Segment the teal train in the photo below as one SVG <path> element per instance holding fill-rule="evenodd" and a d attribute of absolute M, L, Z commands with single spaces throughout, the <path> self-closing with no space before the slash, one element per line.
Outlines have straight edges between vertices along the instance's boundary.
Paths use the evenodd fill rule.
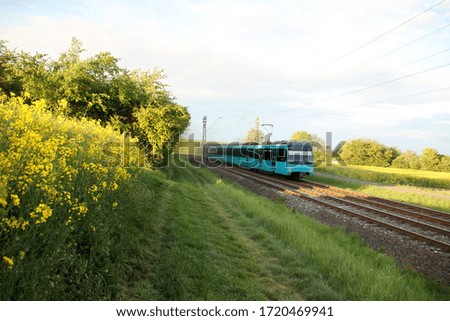
<path fill-rule="evenodd" d="M 204 150 L 204 154 L 208 161 L 215 166 L 233 166 L 233 165 L 290 177 L 298 179 L 307 175 L 313 175 L 314 169 L 314 164 L 313 147 L 310 142 L 288 140 L 290 141 L 280 141 L 266 144 L 246 143 L 245 144 L 233 143 L 227 145 L 219 144 L 206 144 Z"/>

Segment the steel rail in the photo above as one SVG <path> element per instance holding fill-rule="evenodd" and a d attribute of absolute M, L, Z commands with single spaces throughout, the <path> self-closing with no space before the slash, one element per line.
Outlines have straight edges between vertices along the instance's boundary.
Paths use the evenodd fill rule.
<path fill-rule="evenodd" d="M 364 214 L 355 212 L 318 199 L 318 197 L 323 197 L 320 193 L 316 193 L 316 197 L 308 196 L 306 192 L 296 191 L 286 188 L 282 183 L 287 183 L 277 180 L 268 179 L 268 177 L 260 178 L 263 176 L 256 177 L 243 172 L 242 170 L 235 170 L 232 172 L 265 185 L 279 190 L 285 193 L 302 198 L 328 208 L 339 211 L 345 214 L 363 219 L 370 222 L 377 224 L 402 234 L 438 247 L 450 253 L 450 244 L 445 242 L 440 241 L 422 234 L 417 233 L 403 228 L 377 219 Z"/>
<path fill-rule="evenodd" d="M 350 195 L 370 201 L 374 203 L 389 204 L 394 207 L 398 207 L 406 209 L 410 209 L 412 211 L 418 211 L 441 217 L 450 220 L 450 213 L 445 212 L 432 209 L 416 205 L 408 204 L 402 202 L 390 200 L 372 196 L 367 195 L 353 191 L 346 190 L 338 187 L 331 186 L 309 181 L 302 180 L 299 182 L 305 183 L 322 188 L 332 190 Z"/>

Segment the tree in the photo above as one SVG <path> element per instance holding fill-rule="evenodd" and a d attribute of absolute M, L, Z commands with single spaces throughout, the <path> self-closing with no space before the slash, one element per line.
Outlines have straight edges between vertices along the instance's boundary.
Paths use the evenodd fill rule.
<path fill-rule="evenodd" d="M 259 144 L 263 141 L 264 134 L 260 129 L 260 121 L 258 116 L 255 120 L 255 127 L 250 129 L 247 134 L 247 136 L 245 140 L 246 142 L 250 142 L 255 143 L 255 142 Z"/>
<path fill-rule="evenodd" d="M 190 116 L 186 108 L 178 104 L 173 103 L 158 107 L 142 107 L 134 112 L 137 120 L 135 127 L 136 133 L 142 146 L 150 153 L 149 161 L 155 165 L 163 165 L 167 164 L 167 157 L 172 151 L 179 139 L 181 135 L 189 125 L 190 121 Z"/>
<path fill-rule="evenodd" d="M 54 112 L 76 118 L 84 117 L 101 121 L 105 125 L 109 123 L 122 132 L 128 132 L 140 139 L 140 143 L 161 159 L 170 152 L 172 145 L 177 142 L 179 135 L 188 127 L 190 116 L 186 108 L 174 102 L 175 99 L 162 81 L 165 77 L 163 70 L 143 71 L 139 70 L 131 71 L 118 66 L 119 59 L 104 51 L 83 60 L 80 55 L 85 51 L 80 40 L 72 38 L 71 46 L 55 61 L 49 61 L 46 55 L 37 54 L 33 55 L 22 52 L 18 54 L 8 51 L 4 41 L 0 41 L 0 82 L 1 90 L 8 94 L 20 95 L 31 103 L 38 100 L 42 100 L 42 105 Z"/>
<path fill-rule="evenodd" d="M 414 152 L 409 150 L 407 150 L 392 161 L 392 167 L 399 168 L 404 168 L 409 169 L 407 168 L 416 169 L 420 167 L 418 163 L 418 159 L 419 159 L 418 155 Z"/>
<path fill-rule="evenodd" d="M 441 157 L 440 171 L 446 172 L 450 172 L 450 156 L 445 155 L 444 154 L 442 158 Z"/>
<path fill-rule="evenodd" d="M 341 148 L 340 156 L 343 158 L 346 163 L 356 165 L 361 165 L 376 166 L 385 167 L 390 166 L 391 162 L 397 157 L 399 153 L 397 149 L 385 146 L 374 140 L 366 139 L 356 139 L 348 142 Z"/>
<path fill-rule="evenodd" d="M 14 73 L 13 67 L 17 58 L 15 51 L 10 51 L 6 46 L 6 41 L 0 39 L 0 91 L 8 95 L 12 93 L 19 96 L 21 89 L 21 83 L 19 77 L 16 75 Z"/>
<path fill-rule="evenodd" d="M 420 167 L 421 169 L 435 171 L 440 170 L 440 166 L 442 155 L 440 155 L 437 151 L 437 150 L 430 148 L 425 148 L 422 152 L 422 153 L 419 159 Z"/>
<path fill-rule="evenodd" d="M 82 60 L 80 55 L 83 51 L 81 42 L 73 37 L 71 46 L 66 52 L 61 55 L 58 61 L 52 63 L 52 78 L 54 86 L 57 90 L 56 98 L 47 97 L 52 103 L 53 109 L 70 116 L 81 117 L 86 117 L 100 120 L 104 123 L 108 122 L 111 116 L 116 113 L 117 109 L 118 98 L 113 90 L 114 79 L 120 74 L 125 71 L 117 66 L 118 59 L 114 57 L 108 52 L 102 52 L 92 57 Z M 59 103 L 62 99 L 66 102 L 63 106 Z"/>
<path fill-rule="evenodd" d="M 304 131 L 297 131 L 293 133 L 291 137 L 291 140 L 304 141 L 312 141 L 312 137 L 308 132 Z"/>
<path fill-rule="evenodd" d="M 248 132 L 245 141 L 248 142 L 252 142 L 261 143 L 264 133 L 260 130 L 255 128 L 251 128 Z"/>
<path fill-rule="evenodd" d="M 291 139 L 291 140 L 304 141 L 310 142 L 313 145 L 314 161 L 315 166 L 318 166 L 324 162 L 325 162 L 325 153 L 326 149 L 325 146 L 325 142 L 319 136 L 315 134 L 311 134 L 306 131 L 297 131 L 292 134 Z"/>

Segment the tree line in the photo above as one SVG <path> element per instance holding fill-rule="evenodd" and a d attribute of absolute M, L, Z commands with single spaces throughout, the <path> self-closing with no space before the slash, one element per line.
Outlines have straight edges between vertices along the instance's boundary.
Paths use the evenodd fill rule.
<path fill-rule="evenodd" d="M 107 52 L 102 52 L 82 60 L 83 47 L 80 40 L 73 38 L 70 47 L 55 60 L 51 60 L 47 55 L 38 53 L 34 54 L 8 49 L 6 41 L 0 39 L 0 93 L 9 96 L 20 96 L 28 103 L 40 100 L 45 107 L 55 113 L 69 117 L 95 119 L 105 125 L 109 124 L 116 129 L 138 138 L 140 146 L 148 153 L 150 164 L 164 163 L 173 146 L 178 142 L 179 136 L 190 124 L 190 115 L 187 108 L 177 103 L 164 82 L 165 76 L 162 70 L 156 69 L 150 71 L 130 70 L 118 66 L 119 59 Z"/>
<path fill-rule="evenodd" d="M 355 165 L 401 168 L 408 169 L 417 169 L 433 171 L 450 172 L 450 156 L 441 154 L 436 150 L 432 148 L 425 148 L 420 155 L 410 150 L 408 150 L 402 153 L 397 147 L 390 147 L 380 143 L 376 140 L 364 138 L 360 138 L 348 141 L 337 151 L 335 151 L 346 164 Z M 304 131 L 293 133 L 291 139 L 298 140 L 304 140 L 313 141 L 325 146 L 322 140 L 316 135 L 308 133 Z M 323 151 L 319 150 L 317 154 L 321 158 L 323 158 Z"/>
<path fill-rule="evenodd" d="M 417 169 L 446 172 L 450 172 L 450 156 L 441 154 L 436 150 L 432 148 L 425 148 L 420 155 L 410 150 L 408 150 L 402 153 L 398 148 L 384 145 L 373 139 L 360 138 L 348 141 L 337 150 L 333 151 L 334 155 L 338 155 L 346 164 L 353 165 L 357 165 L 411 169 Z M 322 164 L 325 160 L 325 142 L 317 135 L 303 131 L 297 131 L 289 138 L 293 140 L 314 142 L 313 143 L 316 164 Z M 259 129 L 253 128 L 248 131 L 246 141 L 256 141 L 256 137 L 262 137 L 262 133 Z M 261 132 L 257 135 L 258 130 Z"/>

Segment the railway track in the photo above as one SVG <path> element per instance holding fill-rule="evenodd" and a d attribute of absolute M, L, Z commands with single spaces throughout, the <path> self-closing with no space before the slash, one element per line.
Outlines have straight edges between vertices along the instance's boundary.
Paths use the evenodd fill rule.
<path fill-rule="evenodd" d="M 380 206 L 387 208 L 394 208 L 397 210 L 407 212 L 412 214 L 417 213 L 424 218 L 428 215 L 433 221 L 435 217 L 441 218 L 445 221 L 449 221 L 445 225 L 450 226 L 450 214 L 445 212 L 435 210 L 419 206 L 404 203 L 372 196 L 370 196 L 360 193 L 318 183 L 306 181 L 302 180 L 301 183 L 309 185 L 315 187 L 329 190 L 331 194 L 334 192 L 352 198 L 357 198 L 361 201 L 370 204 Z"/>
<path fill-rule="evenodd" d="M 233 173 L 264 185 L 278 190 L 284 193 L 289 194 L 345 214 L 369 222 L 434 246 L 450 254 L 450 214 L 421 207 L 369 196 L 359 193 L 321 184 L 305 181 L 290 181 L 265 174 L 234 167 L 225 170 L 231 170 Z"/>

